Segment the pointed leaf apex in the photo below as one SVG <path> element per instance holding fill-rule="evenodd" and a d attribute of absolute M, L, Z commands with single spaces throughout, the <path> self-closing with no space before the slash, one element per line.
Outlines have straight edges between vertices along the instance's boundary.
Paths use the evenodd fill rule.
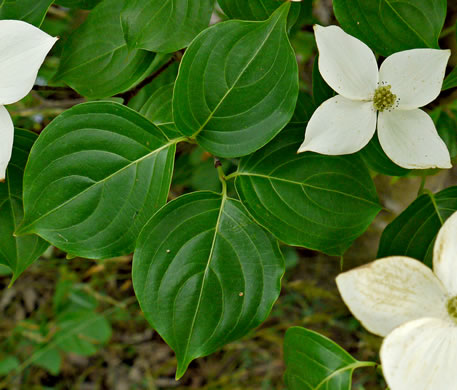
<path fill-rule="evenodd" d="M 270 17 L 269 21 L 277 20 L 278 19 L 283 18 L 284 22 L 287 23 L 287 17 L 291 6 L 291 2 L 289 1 L 285 1 L 281 6 L 276 9 Z"/>
<path fill-rule="evenodd" d="M 177 381 L 181 379 L 183 377 L 187 370 L 189 365 L 192 360 L 189 361 L 188 359 L 181 360 L 178 358 L 176 374 L 175 373 L 175 378 Z"/>
<path fill-rule="evenodd" d="M 8 288 L 11 288 L 12 287 L 14 283 L 21 274 L 22 272 L 19 273 L 12 270 L 13 271 L 13 275 L 8 286 Z"/>

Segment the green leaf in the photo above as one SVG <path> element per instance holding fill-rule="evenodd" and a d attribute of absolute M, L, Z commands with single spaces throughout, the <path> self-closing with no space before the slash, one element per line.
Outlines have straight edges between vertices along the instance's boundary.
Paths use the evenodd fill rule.
<path fill-rule="evenodd" d="M 314 34 L 308 31 L 299 30 L 291 36 L 291 43 L 294 49 L 297 56 L 300 60 L 301 63 L 305 64 L 313 57 L 314 57 L 317 49 Z M 301 81 L 308 90 L 308 83 L 304 80 Z"/>
<path fill-rule="evenodd" d="M 59 374 L 62 360 L 59 350 L 55 348 L 47 348 L 46 344 L 42 346 L 43 350 L 40 354 L 40 358 L 34 361 L 34 365 L 38 366 L 43 368 L 55 376 Z"/>
<path fill-rule="evenodd" d="M 121 14 L 122 27 L 126 41 L 130 49 L 145 49 L 151 51 L 171 53 L 186 47 L 193 39 L 197 35 L 208 26 L 214 7 L 214 0 L 127 0 Z"/>
<path fill-rule="evenodd" d="M 175 82 L 178 72 L 179 62 L 175 61 L 168 63 L 172 60 L 172 56 L 169 54 L 158 54 L 162 57 L 162 61 L 161 67 L 166 66 L 150 83 L 146 85 L 137 92 L 128 102 L 128 106 L 137 111 L 140 111 L 142 107 L 153 93 L 159 88 L 165 85 Z"/>
<path fill-rule="evenodd" d="M 253 21 L 262 21 L 268 19 L 273 13 L 283 2 L 279 0 L 253 0 L 249 1 L 241 0 L 218 0 L 219 5 L 223 11 L 229 18 Z"/>
<path fill-rule="evenodd" d="M 454 159 L 457 155 L 457 108 L 450 106 L 449 110 L 443 111 L 439 108 L 438 108 L 433 111 L 439 111 L 439 114 L 435 121 L 435 123 L 438 133 L 445 143 L 450 153 L 451 159 Z"/>
<path fill-rule="evenodd" d="M 11 269 L 8 267 L 4 265 L 0 264 L 0 276 L 4 276 L 11 275 L 12 273 Z"/>
<path fill-rule="evenodd" d="M 285 28 L 287 13 L 291 3 L 285 3 L 266 22 L 228 21 L 214 25 L 203 32 L 194 40 L 184 55 L 174 90 L 173 111 L 176 126 L 185 135 L 196 137 L 199 144 L 212 154 L 222 157 L 235 157 L 249 154 L 266 144 L 288 123 L 294 113 L 298 92 L 298 69 L 294 53 L 290 45 Z"/>
<path fill-rule="evenodd" d="M 243 204 L 256 221 L 273 233 L 278 239 L 289 245 L 306 247 L 333 255 L 342 255 L 352 242 L 366 230 L 381 208 L 379 204 L 375 188 L 368 171 L 363 162 L 357 155 L 335 156 L 327 156 L 309 152 L 297 154 L 297 150 L 303 140 L 304 130 L 302 126 L 288 126 L 276 139 L 254 154 L 241 160 L 235 183 L 237 191 Z"/>
<path fill-rule="evenodd" d="M 336 94 L 332 89 L 325 81 L 322 77 L 319 70 L 318 63 L 318 57 L 317 55 L 313 63 L 312 82 L 312 87 L 313 99 L 316 107 L 320 106 L 324 102 L 332 97 Z"/>
<path fill-rule="evenodd" d="M 170 83 L 172 84 L 165 85 L 157 89 L 150 97 L 140 111 L 144 116 L 156 124 L 168 123 L 173 122 L 172 103 L 174 83 Z"/>
<path fill-rule="evenodd" d="M 50 6 L 53 2 L 53 0 L 4 0 L 0 2 L 0 19 L 11 19 L 22 20 L 38 27 L 40 27 Z"/>
<path fill-rule="evenodd" d="M 174 85 L 178 71 L 178 63 L 173 63 L 169 67 L 150 83 L 143 88 L 129 103 L 129 107 L 133 108 L 142 114 L 152 122 L 156 124 L 169 123 L 173 122 L 172 103 Z"/>
<path fill-rule="evenodd" d="M 307 93 L 299 91 L 299 94 L 293 118 L 292 117 L 292 122 L 297 122 L 304 123 L 308 122 L 312 115 L 316 107 L 311 96 Z"/>
<path fill-rule="evenodd" d="M 442 90 L 446 90 L 448 89 L 457 87 L 457 67 L 455 67 L 448 75 L 445 79 L 443 83 Z M 454 32 L 457 28 L 457 23 L 453 26 L 454 28 Z"/>
<path fill-rule="evenodd" d="M 296 249 L 296 248 L 291 247 L 285 245 L 281 247 L 281 251 L 283 255 L 285 262 L 285 266 L 286 270 L 289 270 L 294 268 L 299 263 L 300 257 Z"/>
<path fill-rule="evenodd" d="M 300 5 L 300 11 L 296 21 L 291 30 L 291 34 L 297 34 L 304 31 L 303 27 L 306 25 L 311 25 L 316 22 L 316 20 L 313 15 L 313 6 L 314 0 L 303 0 L 299 3 Z M 313 35 L 310 31 L 305 33 Z M 296 3 L 292 3 L 292 7 L 294 7 Z M 314 44 L 314 38 L 313 41 Z"/>
<path fill-rule="evenodd" d="M 94 8 L 94 7 L 103 0 L 55 0 L 55 4 L 61 5 L 65 7 L 71 8 L 90 9 Z"/>
<path fill-rule="evenodd" d="M 284 343 L 284 357 L 286 365 L 285 382 L 289 390 L 350 390 L 352 383 L 352 377 L 354 370 L 360 367 L 371 367 L 377 364 L 373 362 L 362 362 L 355 359 L 346 351 L 331 340 L 317 333 L 307 329 L 299 327 L 292 327 L 287 330 Z"/>
<path fill-rule="evenodd" d="M 177 141 L 170 142 L 156 126 L 134 111 L 119 104 L 110 102 L 92 102 L 76 106 L 57 117 L 42 133 L 31 152 L 24 178 L 24 193 L 25 219 L 17 234 L 37 233 L 57 247 L 73 255 L 96 259 L 113 257 L 132 252 L 138 234 L 149 219 L 166 201 L 169 190 Z"/>
<path fill-rule="evenodd" d="M 386 56 L 399 51 L 418 48 L 439 48 L 438 39 L 446 17 L 447 5 L 446 0 L 350 0 L 333 0 L 334 13 L 342 28 L 348 33 L 356 37 L 364 42 L 379 54 Z"/>
<path fill-rule="evenodd" d="M 58 317 L 57 324 L 58 330 L 53 339 L 54 342 L 62 351 L 74 353 L 84 356 L 90 356 L 97 352 L 100 346 L 108 342 L 111 337 L 112 331 L 110 323 L 104 316 L 91 311 L 81 311 L 79 312 L 68 312 Z"/>
<path fill-rule="evenodd" d="M 219 5 L 225 14 L 231 19 L 235 19 L 253 21 L 262 21 L 267 19 L 283 4 L 284 0 L 248 0 L 250 1 L 242 0 L 218 0 Z M 288 18 L 288 26 L 291 27 L 297 21 L 301 8 L 301 3 L 293 3 L 291 7 Z"/>
<path fill-rule="evenodd" d="M 243 336 L 266 318 L 279 294 L 281 278 L 284 272 L 284 262 L 277 243 L 267 232 L 253 222 L 239 201 L 210 192 L 195 192 L 180 197 L 170 202 L 149 221 L 140 235 L 134 257 L 132 276 L 135 292 L 146 318 L 176 353 L 178 362 L 177 379 L 182 376 L 193 359 L 213 353 L 222 346 Z"/>
<path fill-rule="evenodd" d="M 66 311 L 95 310 L 98 304 L 97 298 L 87 293 L 81 289 L 81 285 L 70 279 L 68 279 L 63 276 L 59 280 L 56 286 L 53 298 L 53 307 L 54 313 L 60 314 Z"/>
<path fill-rule="evenodd" d="M 452 88 L 457 87 L 457 67 L 455 67 L 451 72 L 445 79 L 442 88 L 442 90 L 446 90 Z"/>
<path fill-rule="evenodd" d="M 4 376 L 9 374 L 12 371 L 19 367 L 20 363 L 18 359 L 16 357 L 12 356 L 7 356 L 7 357 L 0 360 L 0 376 Z"/>
<path fill-rule="evenodd" d="M 432 266 L 433 245 L 437 234 L 444 222 L 453 212 L 457 211 L 457 187 L 453 186 L 435 194 L 428 192 L 422 195 L 418 198 L 392 222 L 386 227 L 382 235 L 378 252 L 378 258 L 397 255 L 411 257 L 422 261 L 429 266 Z"/>
<path fill-rule="evenodd" d="M 173 140 L 182 137 L 180 133 L 177 129 L 174 123 L 163 123 L 156 126 L 166 135 L 166 136 L 169 140 Z"/>
<path fill-rule="evenodd" d="M 125 0 L 103 0 L 89 15 L 86 21 L 76 30 L 72 34 L 64 46 L 60 66 L 54 80 L 62 80 L 82 95 L 92 98 L 99 98 L 108 97 L 129 90 L 151 73 L 154 63 L 155 54 L 142 50 L 133 50 L 129 51 L 123 37 L 119 16 Z"/>
<path fill-rule="evenodd" d="M 24 170 L 30 150 L 37 137 L 34 133 L 19 129 L 15 129 L 15 134 L 12 158 L 7 168 L 6 183 L 0 183 L 0 263 L 10 268 L 13 273 L 12 283 L 16 280 L 26 268 L 32 264 L 47 248 L 49 244 L 38 237 L 38 236 L 14 237 L 13 234 L 22 221 L 23 217 L 22 188 L 22 182 Z"/>
<path fill-rule="evenodd" d="M 404 176 L 408 174 L 412 170 L 403 168 L 395 164 L 385 153 L 381 146 L 376 132 L 371 140 L 359 153 L 360 157 L 361 157 L 368 167 L 376 172 L 386 175 L 393 176 Z"/>

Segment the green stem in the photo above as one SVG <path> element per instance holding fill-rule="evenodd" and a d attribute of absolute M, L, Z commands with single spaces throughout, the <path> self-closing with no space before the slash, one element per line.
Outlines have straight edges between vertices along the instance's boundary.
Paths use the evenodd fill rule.
<path fill-rule="evenodd" d="M 239 172 L 237 171 L 234 172 L 226 176 L 225 179 L 227 181 L 237 177 L 238 175 L 239 177 Z"/>
<path fill-rule="evenodd" d="M 436 213 L 440 221 L 441 225 L 445 224 L 444 223 L 443 217 L 441 216 L 440 211 L 436 202 L 435 195 L 430 190 L 426 189 L 425 188 L 422 192 L 423 194 L 427 194 L 429 196 Z"/>
<path fill-rule="evenodd" d="M 421 196 L 424 192 L 424 189 L 426 181 L 426 176 L 422 176 L 420 185 L 417 195 L 417 197 Z"/>
<path fill-rule="evenodd" d="M 358 368 L 367 367 L 374 367 L 378 365 L 377 363 L 373 362 L 358 361 L 349 365 L 336 370 L 318 384 L 313 390 L 321 390 L 323 389 L 323 385 L 328 385 L 328 384 L 332 378 L 337 376 L 346 371 L 352 371 Z"/>
<path fill-rule="evenodd" d="M 219 159 L 215 158 L 215 166 L 217 170 L 219 177 L 219 179 L 222 185 L 222 196 L 225 197 L 227 193 L 227 186 L 226 182 L 227 178 L 224 173 L 222 167 L 222 165 Z"/>

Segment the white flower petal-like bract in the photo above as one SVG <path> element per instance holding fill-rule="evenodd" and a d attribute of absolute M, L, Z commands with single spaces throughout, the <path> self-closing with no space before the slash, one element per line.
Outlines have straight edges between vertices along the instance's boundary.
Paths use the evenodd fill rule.
<path fill-rule="evenodd" d="M 434 124 L 426 113 L 418 109 L 434 100 L 440 93 L 445 73 L 445 69 L 450 56 L 450 50 L 426 49 L 414 49 L 396 53 L 386 58 L 382 63 L 379 72 L 375 56 L 366 44 L 346 33 L 340 27 L 334 26 L 323 27 L 316 25 L 314 29 L 319 53 L 319 71 L 330 87 L 338 93 L 337 97 L 351 100 L 353 104 L 345 103 L 346 108 L 335 105 L 335 97 L 323 103 L 314 113 L 308 123 L 303 144 L 299 148 L 298 152 L 312 151 L 329 155 L 338 155 L 354 153 L 363 148 L 371 138 L 366 139 L 368 134 L 375 134 L 370 121 L 363 121 L 359 113 L 369 107 L 373 116 L 378 116 L 378 129 L 381 146 L 388 157 L 398 165 L 407 169 L 451 168 L 449 151 L 439 136 Z M 356 128 L 348 129 L 350 123 L 357 123 Z M 361 129 L 365 125 L 369 126 L 365 129 Z"/>
<path fill-rule="evenodd" d="M 445 72 L 446 66 L 450 56 L 450 50 L 422 49 L 414 49 L 395 53 L 385 59 L 380 67 L 379 74 L 379 80 L 381 84 L 387 84 L 392 86 L 392 91 L 399 97 L 398 108 L 401 110 L 413 109 L 424 106 L 437 98 L 441 90 Z"/>
<path fill-rule="evenodd" d="M 325 81 L 339 94 L 349 99 L 358 100 L 369 100 L 377 86 L 378 82 L 378 68 L 375 56 L 369 47 L 362 42 L 348 34 L 341 34 L 341 29 L 336 26 L 324 27 L 317 25 L 314 27 L 316 40 L 319 50 L 319 56 L 318 63 L 320 72 Z"/>
<path fill-rule="evenodd" d="M 457 296 L 457 217 L 456 213 L 449 218 L 440 230 L 435 241 L 433 257 L 433 264 L 434 272 L 441 281 L 450 295 L 453 296 Z"/>
<path fill-rule="evenodd" d="M 415 169 L 432 168 L 451 168 L 450 156 L 446 145 L 436 131 L 433 121 L 430 116 L 420 109 L 416 109 L 407 111 L 401 110 L 395 110 L 391 112 L 381 112 L 378 116 L 378 135 L 381 146 L 386 153 L 396 164 L 405 168 Z"/>
<path fill-rule="evenodd" d="M 6 168 L 11 156 L 12 140 L 12 133 L 11 129 L 13 125 L 10 118 L 3 105 L 11 104 L 20 100 L 28 94 L 34 85 L 38 71 L 48 53 L 56 42 L 57 38 L 52 37 L 34 26 L 22 21 L 14 20 L 0 20 L 0 127 L 0 181 L 5 179 Z"/>
<path fill-rule="evenodd" d="M 5 107 L 0 105 L 0 181 L 4 179 L 7 166 L 11 157 L 14 135 L 14 126 L 10 116 L 8 112 Z"/>
<path fill-rule="evenodd" d="M 438 234 L 434 248 L 434 273 L 426 266 L 417 260 L 405 257 L 391 257 L 380 259 L 366 265 L 341 274 L 336 279 L 338 288 L 344 301 L 351 311 L 369 331 L 385 337 L 380 352 L 382 366 L 385 378 L 391 390 L 457 390 L 457 382 L 455 378 L 455 368 L 457 359 L 457 211 L 445 223 Z"/>
<path fill-rule="evenodd" d="M 432 318 L 424 318 L 416 321 L 409 322 L 396 329 L 384 340 L 380 353 L 383 372 L 388 381 L 391 390 L 457 390 L 457 385 L 455 369 L 457 358 L 457 326 L 449 322 Z"/>
<path fill-rule="evenodd" d="M 375 261 L 369 264 L 341 274 L 336 279 L 337 285 L 343 299 L 352 312 L 370 332 L 384 337 L 398 326 L 410 321 L 428 316 L 438 318 L 447 318 L 446 301 L 447 303 L 446 292 L 441 283 L 436 277 L 431 270 L 419 261 L 405 257 L 391 257 Z M 424 295 L 428 296 L 427 300 L 423 301 Z"/>
<path fill-rule="evenodd" d="M 311 136 L 301 145 L 299 152 L 308 151 L 324 151 L 325 154 L 334 155 L 354 153 L 364 147 L 371 139 L 376 129 L 376 115 L 373 111 L 369 102 L 357 102 L 347 99 L 340 95 L 329 99 L 319 106 L 314 115 L 314 121 L 309 125 L 307 130 Z M 313 137 L 314 133 L 322 135 Z"/>

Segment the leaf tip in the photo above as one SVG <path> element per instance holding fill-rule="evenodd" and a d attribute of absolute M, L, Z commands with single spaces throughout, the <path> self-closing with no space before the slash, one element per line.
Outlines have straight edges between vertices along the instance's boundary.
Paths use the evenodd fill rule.
<path fill-rule="evenodd" d="M 8 283 L 8 288 L 11 288 L 12 287 L 14 283 L 20 275 L 22 273 L 14 272 L 13 270 L 13 275 L 11 279 L 9 285 Z"/>
<path fill-rule="evenodd" d="M 269 20 L 271 21 L 280 19 L 282 18 L 286 24 L 287 22 L 287 18 L 291 5 L 291 1 L 286 1 L 272 13 Z"/>
<path fill-rule="evenodd" d="M 176 381 L 180 380 L 184 375 L 185 374 L 190 363 L 190 361 L 186 360 L 182 360 L 181 362 L 178 358 L 178 363 L 176 372 L 175 377 Z"/>

